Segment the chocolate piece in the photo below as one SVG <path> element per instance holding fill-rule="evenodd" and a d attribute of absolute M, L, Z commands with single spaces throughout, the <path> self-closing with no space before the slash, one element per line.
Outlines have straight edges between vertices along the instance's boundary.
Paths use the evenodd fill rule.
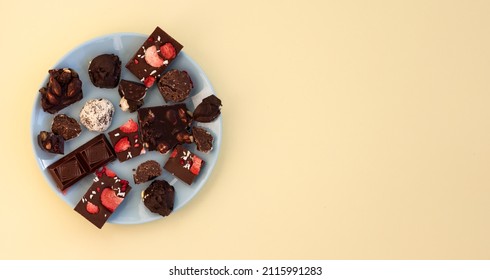
<path fill-rule="evenodd" d="M 140 108 L 138 111 L 138 121 L 140 125 L 141 136 L 143 143 L 148 150 L 157 150 L 162 154 L 166 153 L 179 143 L 188 143 L 192 142 L 192 137 L 187 130 L 191 122 L 191 118 L 185 104 L 176 104 L 174 105 L 165 105 L 161 106 Z"/>
<path fill-rule="evenodd" d="M 158 88 L 162 96 L 166 102 L 172 101 L 175 102 L 180 102 L 185 100 L 189 95 L 193 87 L 192 81 L 190 77 L 186 71 L 181 71 L 174 69 L 167 72 L 159 79 L 158 84 Z"/>
<path fill-rule="evenodd" d="M 81 128 L 77 121 L 75 119 L 68 116 L 64 114 L 60 114 L 55 116 L 52 124 L 51 131 L 56 134 L 62 136 L 64 140 L 68 140 L 77 137 L 81 132 Z"/>
<path fill-rule="evenodd" d="M 39 135 L 38 136 L 38 143 L 41 148 L 45 151 L 52 153 L 59 154 L 64 154 L 64 141 L 63 137 L 54 134 L 50 132 L 45 131 L 41 131 Z"/>
<path fill-rule="evenodd" d="M 49 75 L 49 80 L 46 86 L 40 89 L 39 91 L 41 95 L 41 104 L 44 111 L 53 114 L 66 107 L 82 99 L 83 97 L 82 86 L 82 82 L 79 78 L 78 73 L 72 69 L 68 68 L 64 68 L 62 69 L 52 69 L 48 71 Z"/>
<path fill-rule="evenodd" d="M 146 87 L 150 88 L 163 72 L 168 65 L 172 62 L 179 53 L 183 47 L 183 46 L 160 28 L 156 26 L 156 28 L 126 65 L 126 68 L 145 84 Z"/>
<path fill-rule="evenodd" d="M 143 100 L 146 95 L 147 88 L 142 84 L 130 81 L 125 80 L 121 80 L 118 89 L 119 94 L 121 97 L 120 106 L 123 111 L 129 110 L 131 113 L 136 111 L 138 109 L 144 104 Z"/>
<path fill-rule="evenodd" d="M 107 130 L 110 126 L 112 122 L 112 118 L 114 113 L 114 106 L 109 100 L 100 98 L 102 99 L 92 99 L 87 101 L 83 107 L 80 113 L 80 122 L 88 129 L 92 131 L 101 132 Z"/>
<path fill-rule="evenodd" d="M 202 152 L 207 153 L 212 150 L 213 146 L 213 137 L 205 128 L 196 126 L 192 128 L 192 134 L 197 147 L 197 150 Z"/>
<path fill-rule="evenodd" d="M 178 146 L 176 146 L 165 165 L 164 164 L 164 169 L 171 173 L 178 178 L 190 186 L 199 173 L 200 173 L 201 169 L 205 162 L 200 158 L 179 144 Z"/>
<path fill-rule="evenodd" d="M 133 175 L 134 181 L 137 184 L 143 183 L 154 179 L 162 174 L 162 169 L 159 163 L 153 160 L 149 160 L 142 163 L 137 167 L 136 171 Z"/>
<path fill-rule="evenodd" d="M 121 62 L 118 56 L 113 54 L 103 54 L 94 58 L 91 62 L 89 66 L 88 73 L 91 81 L 96 87 L 103 88 L 115 88 L 118 84 L 120 79 L 121 71 Z"/>
<path fill-rule="evenodd" d="M 116 159 L 116 155 L 104 134 L 100 134 L 93 138 L 73 151 L 47 167 L 50 174 L 54 180 L 58 188 L 63 191 L 77 182 L 87 175 L 93 172 L 99 168 Z"/>
<path fill-rule="evenodd" d="M 202 100 L 202 101 L 195 109 L 193 113 L 193 118 L 195 121 L 202 122 L 206 122 L 204 123 L 210 122 L 217 118 L 220 114 L 220 109 L 222 105 L 221 100 L 214 95 L 210 95 Z"/>
<path fill-rule="evenodd" d="M 102 169 L 96 172 L 96 175 L 91 186 L 75 207 L 74 210 L 79 213 L 98 228 L 101 228 L 109 218 L 117 209 L 127 196 L 132 188 L 129 186 L 128 181 L 120 179 L 113 171 L 103 167 Z"/>
<path fill-rule="evenodd" d="M 140 142 L 138 130 L 138 124 L 131 119 L 129 119 L 126 123 L 112 131 L 109 134 L 110 139 L 115 151 L 119 161 L 122 162 L 138 156 L 143 153 L 145 153 L 143 146 Z"/>
<path fill-rule="evenodd" d="M 143 203 L 151 212 L 160 214 L 162 216 L 167 216 L 173 211 L 174 205 L 175 191 L 174 187 L 170 185 L 167 181 L 163 180 L 154 180 L 150 185 L 142 194 L 143 196 Z"/>

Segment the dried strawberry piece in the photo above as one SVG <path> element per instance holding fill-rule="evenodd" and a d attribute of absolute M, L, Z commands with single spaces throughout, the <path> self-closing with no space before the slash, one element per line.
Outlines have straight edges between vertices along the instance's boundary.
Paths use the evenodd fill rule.
<path fill-rule="evenodd" d="M 154 83 L 156 79 L 156 78 L 152 76 L 149 76 L 145 78 L 144 81 L 144 85 L 148 88 L 150 88 Z"/>
<path fill-rule="evenodd" d="M 125 133 L 132 133 L 137 131 L 138 129 L 138 124 L 134 121 L 131 119 L 129 119 L 126 123 L 121 126 L 120 125 L 120 130 Z"/>
<path fill-rule="evenodd" d="M 198 175 L 200 171 L 202 163 L 202 159 L 194 155 L 192 158 L 193 163 L 192 164 L 190 170 L 193 174 Z"/>
<path fill-rule="evenodd" d="M 114 151 L 117 153 L 122 152 L 130 148 L 130 144 L 131 145 L 128 139 L 128 137 L 124 137 L 119 140 L 114 147 Z"/>
<path fill-rule="evenodd" d="M 115 191 L 110 188 L 106 188 L 102 191 L 101 196 L 101 204 L 111 212 L 114 212 L 115 210 L 124 199 L 123 197 L 120 197 L 116 195 Z"/>
<path fill-rule="evenodd" d="M 97 214 L 99 211 L 99 207 L 96 205 L 90 202 L 87 202 L 86 209 L 88 213 L 93 214 Z"/>
<path fill-rule="evenodd" d="M 154 45 L 146 49 L 144 58 L 147 63 L 151 66 L 157 68 L 161 67 L 164 63 L 164 60 L 158 55 L 156 46 Z"/>
<path fill-rule="evenodd" d="M 164 58 L 168 60 L 172 59 L 176 57 L 176 51 L 174 47 L 171 43 L 166 43 L 160 47 L 160 53 Z"/>

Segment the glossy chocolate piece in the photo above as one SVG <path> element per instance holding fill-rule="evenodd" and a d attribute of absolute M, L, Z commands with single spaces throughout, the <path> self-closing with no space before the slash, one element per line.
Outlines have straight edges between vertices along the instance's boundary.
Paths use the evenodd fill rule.
<path fill-rule="evenodd" d="M 94 58 L 91 62 L 89 66 L 88 73 L 91 81 L 96 87 L 103 88 L 113 88 L 117 87 L 120 79 L 121 71 L 121 62 L 118 56 L 113 54 L 103 54 Z"/>
<path fill-rule="evenodd" d="M 75 207 L 74 210 L 79 213 L 98 228 L 102 228 L 102 227 L 112 214 L 116 211 L 120 204 L 124 201 L 131 189 L 127 181 L 120 178 L 112 171 L 104 167 L 100 170 L 98 170 L 91 186 Z"/>
<path fill-rule="evenodd" d="M 110 162 L 114 161 L 116 158 L 115 152 L 113 150 L 104 134 L 100 134 L 86 143 L 47 167 L 50 174 L 54 180 L 58 188 L 63 191 L 94 171 Z"/>
<path fill-rule="evenodd" d="M 139 135 L 139 131 L 137 123 L 130 118 L 126 123 L 112 131 L 108 133 L 112 145 L 119 161 L 123 162 L 138 156 L 141 154 L 145 153 L 144 147 L 140 140 Z"/>
<path fill-rule="evenodd" d="M 167 153 L 169 151 L 179 143 L 188 143 L 192 142 L 192 136 L 188 130 L 191 122 L 191 118 L 188 112 L 186 105 L 179 103 L 180 104 L 140 108 L 138 111 L 138 121 L 140 125 L 141 139 L 146 148 L 151 151 L 156 150 L 163 154 Z"/>
<path fill-rule="evenodd" d="M 174 187 L 164 180 L 154 180 L 150 185 L 143 193 L 143 203 L 151 212 L 160 214 L 162 216 L 167 216 L 173 211 L 174 205 L 175 191 Z"/>
<path fill-rule="evenodd" d="M 158 88 L 162 96 L 166 102 L 181 102 L 185 100 L 189 95 L 193 87 L 192 81 L 190 77 L 186 71 L 181 71 L 175 69 L 165 72 L 158 82 Z"/>
<path fill-rule="evenodd" d="M 210 95 L 202 100 L 202 101 L 195 109 L 193 113 L 193 119 L 196 121 L 205 123 L 210 122 L 216 119 L 220 114 L 220 110 L 222 105 L 221 100 L 214 95 Z"/>
<path fill-rule="evenodd" d="M 118 91 L 121 97 L 120 106 L 123 111 L 127 111 L 134 112 L 141 107 L 144 103 L 144 98 L 146 94 L 147 89 L 145 85 L 138 83 L 126 80 L 122 80 L 119 84 Z"/>
<path fill-rule="evenodd" d="M 164 164 L 164 169 L 166 170 L 190 186 L 194 180 L 199 174 L 205 162 L 200 158 L 182 146 L 178 145 L 174 149 L 165 165 Z"/>
<path fill-rule="evenodd" d="M 78 73 L 72 69 L 68 68 L 64 68 L 62 69 L 52 69 L 48 71 L 49 75 L 49 80 L 46 86 L 40 89 L 39 91 L 41 95 L 41 104 L 44 111 L 53 114 L 70 105 L 82 99 L 83 97 L 82 86 L 82 82 L 79 78 Z"/>
<path fill-rule="evenodd" d="M 166 68 L 175 58 L 179 53 L 183 47 L 182 45 L 165 32 L 159 27 L 156 28 L 128 62 L 125 67 L 146 85 L 146 87 L 150 87 L 155 83 Z"/>

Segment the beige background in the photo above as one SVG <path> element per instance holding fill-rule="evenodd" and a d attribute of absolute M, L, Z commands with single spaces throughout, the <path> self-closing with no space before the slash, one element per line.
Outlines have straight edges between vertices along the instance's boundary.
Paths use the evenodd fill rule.
<path fill-rule="evenodd" d="M 0 33 L 2 146 L 0 212 L 0 259 L 82 258 L 87 259 L 458 259 L 490 259 L 490 1 L 267 1 L 243 1 L 239 3 L 224 1 L 99 1 L 43 1 L 23 3 L 19 1 L 1 1 Z M 107 224 L 101 231 L 84 221 L 49 189 L 35 162 L 30 141 L 30 115 L 37 91 L 48 70 L 61 56 L 84 41 L 113 32 L 148 33 L 158 24 L 185 45 L 185 51 L 203 67 L 223 102 L 223 143 L 218 163 L 208 182 L 192 203 L 167 218 L 151 223 L 129 226 Z"/>

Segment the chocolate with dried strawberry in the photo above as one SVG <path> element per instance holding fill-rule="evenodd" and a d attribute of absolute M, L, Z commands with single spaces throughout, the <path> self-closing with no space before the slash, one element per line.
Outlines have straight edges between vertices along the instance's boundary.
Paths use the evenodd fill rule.
<path fill-rule="evenodd" d="M 137 123 L 130 118 L 126 123 L 112 131 L 108 133 L 112 145 L 119 161 L 122 162 L 138 156 L 145 153 L 145 150 L 140 140 L 139 135 L 139 129 Z"/>
<path fill-rule="evenodd" d="M 116 211 L 120 204 L 124 201 L 131 189 L 131 187 L 127 181 L 120 178 L 111 170 L 106 167 L 103 167 L 95 173 L 96 175 L 91 186 L 73 210 L 79 213 L 98 228 L 102 228 L 102 227 L 112 214 Z"/>
<path fill-rule="evenodd" d="M 181 50 L 184 47 L 159 27 L 156 28 L 128 62 L 125 67 L 139 79 L 144 83 L 147 88 L 150 88 L 161 75 L 167 67 L 174 60 Z"/>

